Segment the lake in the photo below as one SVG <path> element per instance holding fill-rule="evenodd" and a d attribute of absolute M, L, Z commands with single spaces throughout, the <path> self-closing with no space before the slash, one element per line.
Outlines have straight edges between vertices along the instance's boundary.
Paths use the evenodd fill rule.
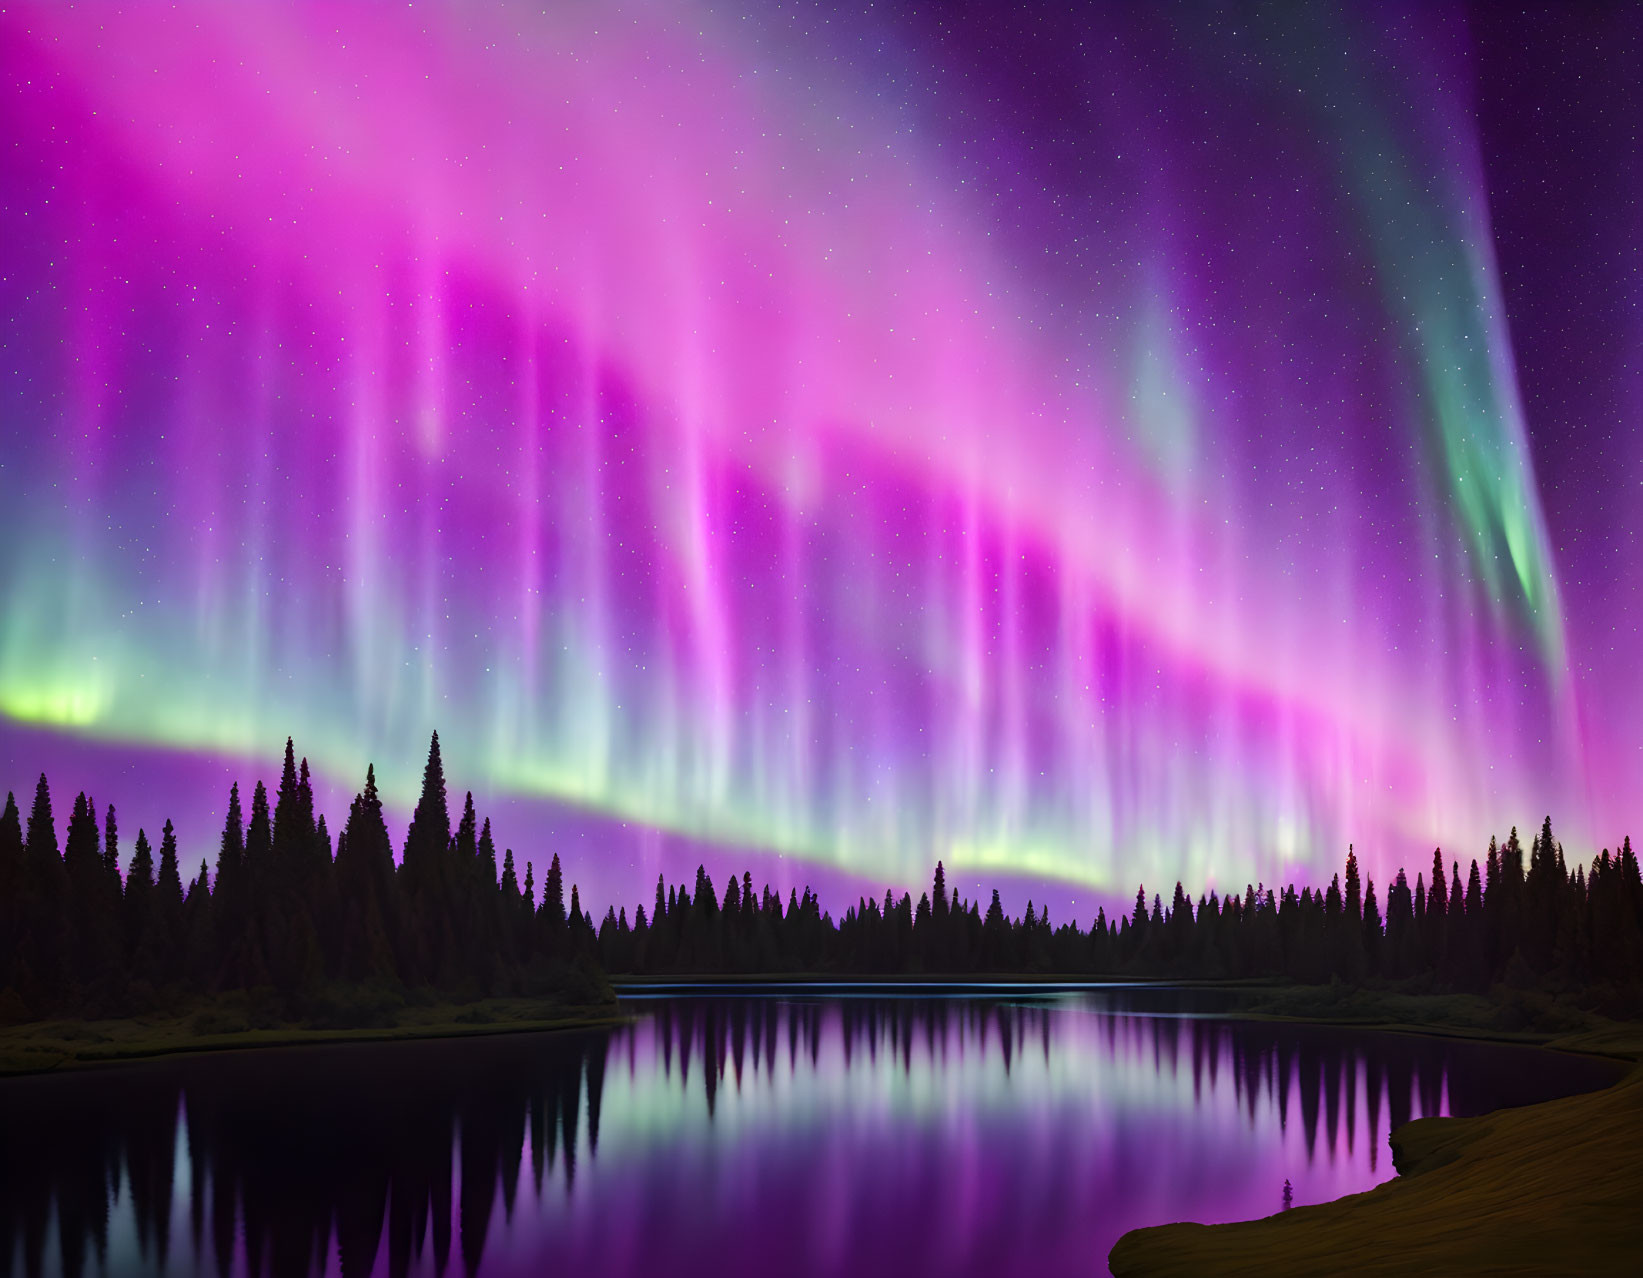
<path fill-rule="evenodd" d="M 1619 1065 L 1524 1047 L 1226 1018 L 1215 994 L 1150 987 L 951 987 L 938 994 L 878 986 L 790 988 L 672 987 L 627 992 L 634 1023 L 607 1031 L 281 1049 L 146 1062 L 81 1073 L 0 1081 L 0 1274 L 537 1274 L 1101 1274 L 1116 1237 L 1132 1227 L 1187 1218 L 1209 1222 L 1260 1216 L 1298 1205 L 1364 1190 L 1394 1175 L 1386 1134 L 1411 1116 L 1478 1113 L 1609 1084 Z"/>

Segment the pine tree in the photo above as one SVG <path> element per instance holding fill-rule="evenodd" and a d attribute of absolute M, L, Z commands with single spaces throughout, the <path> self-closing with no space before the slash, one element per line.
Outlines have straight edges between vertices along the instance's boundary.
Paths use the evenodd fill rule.
<path fill-rule="evenodd" d="M 477 848 L 480 882 L 487 890 L 494 889 L 499 881 L 494 842 L 489 818 L 484 818 Z"/>
<path fill-rule="evenodd" d="M 996 888 L 992 892 L 991 900 L 982 924 L 982 931 L 980 957 L 985 971 L 1004 971 L 1009 963 L 1009 925 L 1003 911 L 999 892 Z"/>
<path fill-rule="evenodd" d="M 1400 978 L 1412 974 L 1415 968 L 1415 922 L 1413 901 L 1404 870 L 1400 868 L 1388 893 L 1385 936 L 1382 959 L 1383 969 L 1387 975 Z"/>
<path fill-rule="evenodd" d="M 312 811 L 310 802 L 308 811 L 304 813 L 293 740 L 288 737 L 285 746 L 282 774 L 276 797 L 273 821 L 273 848 L 279 875 L 289 874 L 288 861 L 298 855 L 298 850 L 311 834 Z"/>
<path fill-rule="evenodd" d="M 343 980 L 392 982 L 396 977 L 394 940 L 398 922 L 395 872 L 390 838 L 385 823 L 373 765 L 368 765 L 364 789 L 353 801 L 348 820 L 339 839 L 335 868 L 340 906 L 340 933 L 336 965 Z"/>
<path fill-rule="evenodd" d="M 477 850 L 478 823 L 472 792 L 466 792 L 463 811 L 454 839 L 457 862 L 465 872 L 471 869 Z"/>
<path fill-rule="evenodd" d="M 112 881 L 116 887 L 121 883 L 120 875 L 118 845 L 118 825 L 114 806 L 110 803 L 107 807 L 104 828 L 103 855 L 105 871 L 112 876 Z"/>
<path fill-rule="evenodd" d="M 330 856 L 329 840 L 324 835 L 324 815 L 316 815 L 309 762 L 304 756 L 300 761 L 297 794 L 299 881 L 307 883 L 317 871 L 329 864 Z"/>
<path fill-rule="evenodd" d="M 1536 973 L 1546 972 L 1552 965 L 1562 909 L 1562 893 L 1567 880 L 1567 869 L 1547 815 L 1533 845 L 1530 869 L 1525 881 L 1521 948 L 1524 958 Z"/>
<path fill-rule="evenodd" d="M 43 772 L 38 779 L 34 802 L 28 821 L 25 843 L 25 856 L 38 873 L 61 871 L 61 861 L 54 821 L 48 781 Z"/>
<path fill-rule="evenodd" d="M 563 875 L 558 854 L 554 852 L 544 884 L 542 912 L 550 928 L 556 931 L 566 925 L 566 917 L 563 893 Z"/>
<path fill-rule="evenodd" d="M 521 892 L 512 849 L 508 847 L 504 853 L 500 882 L 499 912 L 500 935 L 510 963 L 519 963 L 524 959 L 529 928 L 529 909 Z"/>
<path fill-rule="evenodd" d="M 323 967 L 318 934 L 323 921 L 317 917 L 323 878 L 317 851 L 319 837 L 314 815 L 312 791 L 306 760 L 298 767 L 292 740 L 286 739 L 282 772 L 274 806 L 271 853 L 264 884 L 253 897 L 253 908 L 258 919 L 270 977 L 276 989 L 289 1000 L 318 983 Z"/>
<path fill-rule="evenodd" d="M 260 892 L 265 888 L 270 871 L 273 843 L 271 816 L 267 791 L 263 782 L 258 781 L 254 789 L 251 817 L 248 824 L 245 841 L 245 855 L 247 874 L 252 888 Z"/>
<path fill-rule="evenodd" d="M 21 991 L 30 1002 L 60 996 L 64 986 L 64 939 L 67 926 L 67 879 L 59 849 L 48 782 L 43 772 L 38 781 L 24 839 L 22 907 L 20 913 L 19 965 L 40 988 Z"/>
<path fill-rule="evenodd" d="M 151 849 L 144 830 L 139 828 L 131 864 L 127 871 L 123 904 L 126 950 L 133 968 L 137 966 L 137 956 L 150 927 L 150 922 L 154 909 L 154 864 Z"/>
<path fill-rule="evenodd" d="M 103 869 L 98 828 L 94 813 L 83 791 L 76 797 L 67 828 L 63 856 L 65 876 L 71 891 L 77 899 L 91 893 Z M 84 901 L 78 899 L 73 902 L 73 909 L 80 909 Z"/>
<path fill-rule="evenodd" d="M 198 872 L 189 886 L 182 906 L 183 948 L 183 980 L 190 989 L 197 990 L 209 989 L 215 977 L 216 957 L 215 918 L 208 864 L 203 858 Z"/>
<path fill-rule="evenodd" d="M 168 819 L 163 828 L 159 866 L 139 966 L 159 985 L 169 985 L 178 980 L 181 974 L 182 914 L 183 900 L 176 835 L 172 822 Z"/>
<path fill-rule="evenodd" d="M 1499 916 L 1500 952 L 1495 955 L 1496 972 L 1503 975 L 1513 955 L 1518 953 L 1522 938 L 1524 873 L 1522 847 L 1515 825 L 1500 852 L 1500 873 L 1501 907 Z"/>
<path fill-rule="evenodd" d="M 67 933 L 64 939 L 72 956 L 71 971 L 86 1003 L 106 1004 L 125 977 L 119 934 L 119 883 L 117 875 L 111 877 L 103 859 L 95 803 L 83 793 L 77 796 L 68 827 L 63 859 L 68 891 L 65 903 Z"/>
<path fill-rule="evenodd" d="M 421 792 L 406 838 L 400 872 L 407 907 L 403 967 L 414 973 L 416 981 L 432 981 L 448 970 L 445 952 L 450 943 L 446 913 L 453 885 L 447 864 L 451 834 L 447 791 L 437 730 L 431 735 Z"/>
<path fill-rule="evenodd" d="M 492 930 L 496 925 L 499 901 L 496 859 L 489 818 L 482 821 L 470 860 L 466 877 L 465 912 L 462 931 L 465 937 L 468 956 L 466 967 L 470 988 L 489 993 L 496 988 L 500 976 Z"/>
<path fill-rule="evenodd" d="M 446 782 L 443 771 L 438 734 L 436 730 L 431 737 L 421 792 L 406 839 L 403 865 L 406 872 L 419 882 L 433 873 L 432 867 L 442 858 L 451 838 Z"/>
<path fill-rule="evenodd" d="M 273 824 L 266 784 L 259 780 L 254 787 L 251 813 L 245 832 L 243 870 L 234 886 L 232 899 L 236 902 L 232 922 L 222 930 L 221 941 L 224 954 L 223 981 L 231 987 L 255 988 L 271 984 L 270 959 L 265 941 L 267 926 L 267 902 L 273 887 Z"/>
<path fill-rule="evenodd" d="M 1379 973 L 1383 938 L 1382 922 L 1376 899 L 1373 879 L 1367 882 L 1363 906 L 1363 915 L 1360 925 L 1366 970 L 1372 974 Z"/>
<path fill-rule="evenodd" d="M 697 909 L 704 919 L 711 919 L 717 915 L 717 899 L 711 878 L 703 865 L 699 865 L 697 870 L 693 896 Z"/>
<path fill-rule="evenodd" d="M 21 1001 L 21 994 L 15 989 L 18 982 L 18 948 L 24 878 L 24 843 L 19 809 L 13 793 L 8 792 L 4 808 L 0 810 L 0 993 L 10 990 Z M 19 1015 L 27 1014 L 25 1005 Z"/>
<path fill-rule="evenodd" d="M 230 891 L 238 892 L 241 884 L 246 854 L 244 824 L 238 782 L 231 787 L 224 827 L 219 846 L 216 883 L 219 894 L 227 886 Z"/>

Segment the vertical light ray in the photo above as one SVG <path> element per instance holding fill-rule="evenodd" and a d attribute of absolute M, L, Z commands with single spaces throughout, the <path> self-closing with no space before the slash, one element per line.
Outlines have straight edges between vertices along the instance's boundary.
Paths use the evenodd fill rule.
<path fill-rule="evenodd" d="M 0 15 L 0 55 L 19 86 L 0 299 L 17 335 L 1 348 L 0 724 L 143 748 L 262 756 L 291 731 L 322 772 L 347 782 L 370 756 L 396 802 L 410 796 L 428 730 L 498 798 L 599 816 L 635 843 L 635 866 L 726 844 L 897 884 L 923 883 L 937 856 L 954 872 L 1097 888 L 1328 878 L 1350 840 L 1373 869 L 1555 810 L 1571 843 L 1626 812 L 1636 768 L 1614 762 L 1596 788 L 1578 745 L 1606 711 L 1576 675 L 1575 644 L 1592 626 L 1557 576 L 1528 449 L 1479 168 L 1446 23 L 1417 54 L 1388 37 L 1397 20 L 1250 24 L 1230 46 L 1121 12 L 1088 15 L 1104 49 L 1148 52 L 1149 76 L 1109 68 L 1105 52 L 1045 49 L 1080 84 L 1100 70 L 1112 103 L 1087 105 L 1080 168 L 954 75 L 910 107 L 874 72 L 766 21 L 730 22 L 695 4 L 389 10 L 353 2 L 231 10 L 201 2 L 167 9 L 25 5 Z M 83 208 L 63 210 L 53 184 L 67 154 Z M 1192 108 L 1233 103 L 1243 132 Z M 1329 76 L 1341 60 L 1378 67 L 1376 76 Z"/>

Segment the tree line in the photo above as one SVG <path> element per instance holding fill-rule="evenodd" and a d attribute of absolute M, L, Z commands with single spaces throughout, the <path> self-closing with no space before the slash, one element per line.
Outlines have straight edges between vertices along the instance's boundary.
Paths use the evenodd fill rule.
<path fill-rule="evenodd" d="M 1613 987 L 1622 1003 L 1638 1011 L 1643 973 L 1643 885 L 1629 837 L 1615 856 L 1608 849 L 1571 873 L 1548 818 L 1529 848 L 1528 865 L 1515 827 L 1503 844 L 1492 839 L 1482 867 L 1473 859 L 1467 872 L 1435 850 L 1430 876 L 1418 871 L 1413 888 L 1401 869 L 1380 901 L 1374 881 L 1364 882 L 1353 849 L 1327 889 L 1247 885 L 1242 894 L 1209 892 L 1194 901 L 1178 881 L 1169 903 L 1139 887 L 1132 910 L 1111 918 L 1103 907 L 1086 931 L 1073 922 L 1052 924 L 1047 906 L 1012 918 L 995 890 L 986 909 L 947 887 L 944 867 L 937 863 L 932 888 L 914 904 L 910 894 L 860 899 L 835 923 L 811 893 L 755 891 L 750 873 L 728 880 L 721 896 L 700 867 L 693 889 L 659 880 L 651 910 L 608 911 L 598 931 L 599 960 L 613 973 L 806 972 L 877 974 L 1027 973 L 1196 978 L 1283 978 L 1304 983 L 1417 980 L 1453 989 L 1483 991 L 1495 984 Z"/>
<path fill-rule="evenodd" d="M 701 866 L 692 885 L 658 882 L 651 907 L 611 908 L 597 929 L 573 884 L 567 906 L 559 857 L 553 855 L 539 888 L 530 862 L 521 883 L 511 848 L 498 859 L 489 821 L 478 818 L 470 792 L 453 829 L 437 732 L 431 739 L 421 793 L 397 861 L 371 767 L 334 842 L 315 804 L 308 766 L 288 740 L 276 795 L 256 784 L 247 818 L 237 784 L 231 790 L 214 871 L 205 861 L 185 886 L 172 823 L 163 826 L 158 856 L 141 829 L 123 875 L 116 812 L 78 794 L 60 846 L 48 781 L 41 775 L 26 823 L 12 794 L 0 815 L 0 1022 L 58 1015 L 121 1015 L 236 990 L 271 996 L 289 1014 L 309 1014 L 336 990 L 433 991 L 462 1002 L 499 994 L 599 999 L 605 971 L 630 974 L 797 973 L 916 975 L 999 973 L 1218 978 L 1270 977 L 1309 983 L 1377 979 L 1480 992 L 1496 984 L 1605 989 L 1609 1004 L 1643 1011 L 1643 886 L 1630 840 L 1570 872 L 1548 817 L 1526 855 L 1515 829 L 1464 874 L 1438 852 L 1412 886 L 1401 869 L 1380 899 L 1352 852 L 1327 889 L 1248 885 L 1242 893 L 1189 895 L 1178 881 L 1169 902 L 1138 888 L 1133 909 L 1109 917 L 1103 907 L 1088 928 L 1051 922 L 1047 907 L 1009 916 L 995 890 L 986 908 L 949 888 L 940 862 L 929 892 L 860 899 L 835 920 L 811 891 L 755 889 L 750 872 L 718 889 Z"/>
<path fill-rule="evenodd" d="M 510 848 L 499 865 L 489 820 L 480 821 L 469 793 L 453 830 L 437 732 L 430 743 L 421 794 L 396 863 L 372 766 L 333 845 L 324 816 L 316 813 L 309 769 L 287 740 L 281 778 L 273 800 L 259 780 L 246 815 L 237 783 L 232 787 L 214 871 L 204 860 L 185 886 L 173 824 L 165 822 L 157 857 L 145 831 L 139 829 L 123 876 L 117 815 L 111 804 L 102 815 L 87 794 L 76 795 L 60 846 L 48 780 L 42 773 L 25 823 L 12 793 L 0 815 L 0 1023 L 57 1015 L 112 1016 L 177 1005 L 193 998 L 233 991 L 258 992 L 289 1015 L 309 1015 L 339 988 L 435 991 L 463 1002 L 503 993 L 596 1001 L 604 985 L 593 956 L 596 936 L 574 885 L 567 910 L 560 859 L 553 856 L 538 892 L 530 863 L 521 884 Z"/>

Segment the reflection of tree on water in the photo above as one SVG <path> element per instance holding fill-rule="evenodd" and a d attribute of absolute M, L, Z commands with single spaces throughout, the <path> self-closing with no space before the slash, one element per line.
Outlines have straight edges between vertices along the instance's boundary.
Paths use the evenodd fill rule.
<path fill-rule="evenodd" d="M 1301 1123 L 1307 1158 L 1336 1159 L 1366 1139 L 1372 1161 L 1388 1130 L 1418 1113 L 1472 1112 L 1552 1094 L 1543 1079 L 1515 1082 L 1486 1046 L 1401 1036 L 1357 1037 L 1318 1027 L 1132 1014 L 1094 1002 L 1067 1016 L 1064 1005 L 1017 1000 L 700 998 L 660 1002 L 647 1020 L 615 1032 L 302 1050 L 172 1061 L 70 1077 L 10 1080 L 0 1088 L 0 1275 L 66 1273 L 174 1270 L 250 1274 L 318 1272 L 334 1243 L 344 1275 L 366 1274 L 384 1258 L 389 1274 L 448 1270 L 454 1241 L 464 1271 L 479 1269 L 495 1208 L 511 1220 L 524 1178 L 528 1195 L 572 1191 L 578 1150 L 596 1155 L 608 1056 L 627 1074 L 660 1076 L 672 1107 L 699 1095 L 709 1122 L 718 1121 L 725 1094 L 772 1085 L 777 1076 L 893 1069 L 908 1077 L 966 1064 L 996 1065 L 1007 1087 L 1032 1053 L 1048 1067 L 1058 1044 L 1077 1068 L 1072 1085 L 1098 1092 L 1114 1068 L 1178 1084 L 1191 1107 L 1234 1105 L 1246 1122 Z"/>
<path fill-rule="evenodd" d="M 1338 1030 L 1289 1024 L 1132 1015 L 1124 1012 L 1094 1012 L 1111 1056 L 1140 1051 L 1157 1073 L 1190 1069 L 1195 1099 L 1228 1068 L 1237 1095 L 1253 1122 L 1258 1101 L 1270 1102 L 1287 1125 L 1295 1092 L 1310 1151 L 1322 1135 L 1332 1151 L 1341 1139 L 1350 1152 L 1356 1142 L 1357 1098 L 1365 1098 L 1371 1123 L 1378 1128 L 1383 1096 L 1390 1109 L 1389 1129 L 1419 1114 L 1436 1114 L 1443 1106 L 1450 1055 L 1461 1044 L 1409 1036 L 1377 1037 L 1374 1051 L 1350 1050 Z M 911 1075 L 915 1044 L 922 1043 L 927 1058 L 945 1062 L 950 1048 L 999 1057 L 1007 1075 L 1031 1040 L 1048 1061 L 1057 1011 L 1054 1005 L 973 1000 L 849 999 L 831 1008 L 819 1003 L 742 1002 L 721 997 L 663 1003 L 653 1016 L 665 1074 L 671 1075 L 676 1060 L 681 1081 L 688 1086 L 695 1070 L 710 1112 L 727 1076 L 740 1087 L 745 1068 L 757 1071 L 761 1041 L 767 1074 L 777 1069 L 778 1026 L 785 1021 L 790 1073 L 806 1058 L 814 1069 L 829 1038 L 837 1044 L 846 1070 L 887 1052 Z"/>
<path fill-rule="evenodd" d="M 430 1250 L 437 1271 L 447 1268 L 455 1229 L 465 1270 L 477 1270 L 497 1196 L 511 1217 L 527 1147 L 534 1194 L 555 1177 L 572 1184 L 584 1092 L 589 1148 L 596 1148 L 607 1034 L 562 1040 L 522 1039 L 479 1045 L 483 1068 L 462 1059 L 463 1043 L 273 1053 L 147 1066 L 82 1077 L 13 1080 L 0 1090 L 0 1125 L 7 1155 L 0 1162 L 0 1275 L 9 1276 L 20 1249 L 24 1275 L 48 1273 L 47 1238 L 55 1213 L 63 1272 L 73 1277 L 108 1260 L 111 1199 L 128 1194 L 142 1268 L 157 1271 L 178 1248 L 169 1231 L 176 1194 L 185 1191 L 192 1253 L 201 1272 L 232 1273 L 243 1240 L 244 1265 L 253 1275 L 316 1272 L 334 1237 L 344 1275 L 368 1274 L 385 1241 L 390 1274 L 405 1274 Z M 138 1259 L 118 1256 L 109 1271 L 122 1273 Z"/>

